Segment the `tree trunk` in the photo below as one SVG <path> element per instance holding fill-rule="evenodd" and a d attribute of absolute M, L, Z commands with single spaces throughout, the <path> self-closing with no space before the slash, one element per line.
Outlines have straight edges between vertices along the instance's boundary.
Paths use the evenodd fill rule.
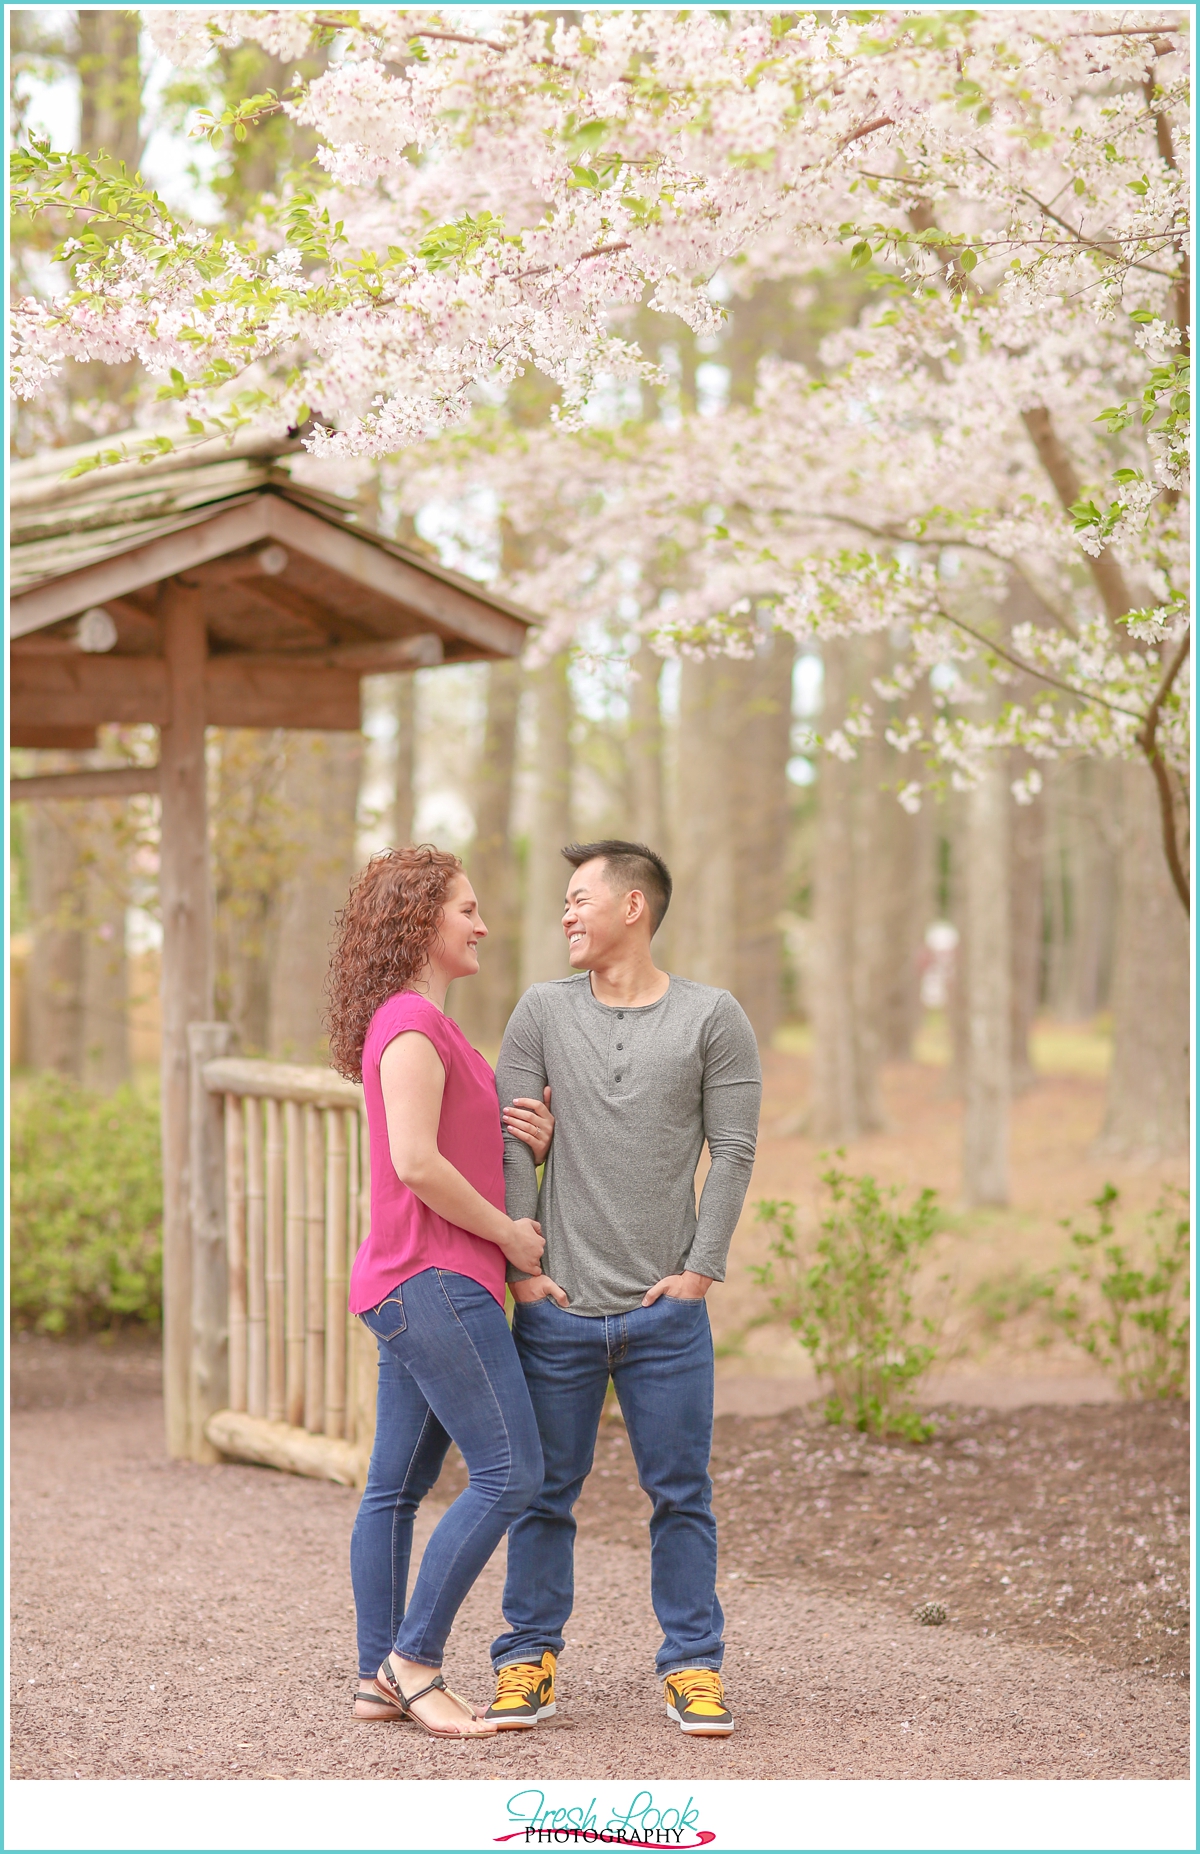
<path fill-rule="evenodd" d="M 1189 930 L 1170 878 L 1161 847 L 1156 791 L 1146 768 L 1131 764 L 1121 767 L 1122 824 L 1113 997 L 1114 1049 L 1105 1125 L 1097 1147 L 1101 1153 L 1146 1158 L 1186 1150 L 1189 1134 Z"/>
<path fill-rule="evenodd" d="M 685 660 L 681 666 L 674 839 L 671 963 L 680 976 L 727 988 L 734 982 L 734 929 L 733 822 L 730 785 L 729 720 L 733 679 L 728 659 Z"/>
<path fill-rule="evenodd" d="M 883 965 L 878 998 L 880 1056 L 885 1061 L 911 1060 L 913 1043 L 921 1020 L 921 963 L 926 931 L 937 915 L 935 864 L 938 833 L 937 806 L 928 796 L 917 813 L 906 812 L 890 790 L 881 795 L 881 863 Z M 893 784 L 905 775 L 905 763 L 893 749 L 885 749 L 887 784 Z M 927 683 L 911 705 L 918 711 L 932 711 Z M 881 732 L 888 718 L 880 717 Z"/>
<path fill-rule="evenodd" d="M 878 1077 L 883 1056 L 882 1005 L 886 974 L 903 955 L 903 949 L 889 943 L 887 931 L 893 898 L 888 883 L 887 833 L 895 800 L 883 791 L 888 750 L 884 740 L 879 701 L 871 685 L 874 678 L 882 674 L 886 664 L 886 638 L 878 633 L 853 645 L 856 693 L 876 711 L 873 732 L 861 742 L 851 773 L 853 786 L 851 835 L 853 870 L 852 1008 L 858 1114 L 863 1131 L 874 1131 L 885 1125 Z M 830 720 L 840 721 L 842 710 Z"/>
<path fill-rule="evenodd" d="M 125 939 L 125 909 L 122 896 L 115 894 L 101 871 L 94 867 L 88 871 L 82 953 L 81 1022 L 82 1077 L 86 1087 L 109 1094 L 129 1080 L 128 972 Z M 113 829 L 112 806 L 95 806 L 95 831 L 111 837 Z"/>
<path fill-rule="evenodd" d="M 32 1066 L 80 1079 L 82 1072 L 82 1023 L 83 937 L 78 922 L 82 875 L 76 836 L 67 826 L 60 801 L 30 805 L 28 832 L 29 898 L 32 942 L 28 971 L 28 1003 L 29 1049 Z"/>
<path fill-rule="evenodd" d="M 131 177 L 138 166 L 142 151 L 140 132 L 141 75 L 139 65 L 139 22 L 132 11 L 104 7 L 77 9 L 77 28 L 80 46 L 77 63 L 80 80 L 80 148 L 95 157 L 102 152 L 114 162 L 124 162 Z"/>
<path fill-rule="evenodd" d="M 964 1196 L 970 1205 L 1006 1205 L 1009 1198 L 1009 1126 L 1011 1089 L 1012 982 L 1011 952 L 1009 795 L 1006 759 L 989 755 L 977 785 L 968 795 L 965 881 L 967 922 L 965 1111 L 963 1161 Z"/>
<path fill-rule="evenodd" d="M 1047 1003 L 1053 1015 L 1068 1022 L 1092 1018 L 1109 996 L 1116 893 L 1114 843 L 1109 840 L 1120 832 L 1112 826 L 1120 811 L 1120 768 L 1085 761 L 1056 767 L 1048 784 L 1045 869 L 1047 961 Z"/>
<path fill-rule="evenodd" d="M 570 971 L 561 921 L 568 868 L 560 853 L 571 838 L 571 762 L 570 725 L 572 716 L 567 653 L 562 653 L 531 675 L 535 698 L 537 748 L 536 752 L 534 816 L 528 855 L 526 908 L 521 967 L 521 986 L 564 976 Z"/>
<path fill-rule="evenodd" d="M 323 1061 L 326 1047 L 323 1019 L 330 948 L 336 912 L 344 905 L 356 866 L 357 803 L 362 759 L 362 736 L 356 733 L 335 732 L 308 734 L 283 778 L 283 793 L 293 810 L 307 850 L 302 864 L 282 887 L 271 986 L 268 1049 L 273 1058 L 298 1062 Z"/>
<path fill-rule="evenodd" d="M 414 835 L 415 783 L 415 735 L 416 709 L 414 672 L 396 675 L 392 680 L 392 711 L 396 724 L 393 759 L 394 791 L 392 814 L 389 827 L 391 845 L 396 848 L 411 845 Z"/>
<path fill-rule="evenodd" d="M 854 765 L 828 752 L 820 757 L 817 786 L 817 833 L 814 879 L 812 1018 L 814 1040 L 812 1098 L 808 1130 L 816 1139 L 841 1141 L 857 1138 L 865 1129 L 859 1071 L 861 1049 L 856 1035 L 854 899 Z M 848 695 L 848 644 L 838 638 L 823 645 L 824 679 L 822 716 L 841 721 Z"/>
<path fill-rule="evenodd" d="M 749 1017 L 760 1043 L 767 1044 L 782 1018 L 782 912 L 788 823 L 787 764 L 790 752 L 792 668 L 795 654 L 793 641 L 782 633 L 767 632 L 753 661 L 733 664 L 734 708 L 729 757 L 732 810 L 734 924 L 734 968 L 732 989 Z"/>
<path fill-rule="evenodd" d="M 1011 869 L 1012 1009 L 1011 1042 L 1012 1087 L 1014 1094 L 1027 1090 L 1036 1080 L 1030 1052 L 1030 1036 L 1040 997 L 1043 937 L 1043 889 L 1045 817 L 1044 797 L 1037 797 L 1031 805 L 1011 805 Z M 1025 755 L 1014 753 L 1008 769 L 1009 778 L 1019 777 L 1030 765 Z"/>
<path fill-rule="evenodd" d="M 455 987 L 454 1014 L 472 1041 L 497 1048 L 518 995 L 520 944 L 520 902 L 518 870 L 510 833 L 516 756 L 517 724 L 522 672 L 516 663 L 492 663 L 488 669 L 487 710 L 483 749 L 475 780 L 475 835 L 467 867 L 489 932 L 480 949 L 480 973 Z"/>
<path fill-rule="evenodd" d="M 663 732 L 659 700 L 659 683 L 663 661 L 643 642 L 632 659 L 633 678 L 630 697 L 629 760 L 632 827 L 635 839 L 663 854 L 664 820 L 663 781 Z"/>

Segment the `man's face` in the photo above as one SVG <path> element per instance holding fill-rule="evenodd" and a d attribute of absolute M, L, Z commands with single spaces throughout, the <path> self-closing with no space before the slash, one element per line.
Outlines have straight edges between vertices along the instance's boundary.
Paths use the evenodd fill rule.
<path fill-rule="evenodd" d="M 576 970 L 590 970 L 626 946 L 634 924 L 629 919 L 633 892 L 619 893 L 611 887 L 605 859 L 594 858 L 574 871 L 567 888 L 563 925 L 567 940 L 570 966 Z"/>

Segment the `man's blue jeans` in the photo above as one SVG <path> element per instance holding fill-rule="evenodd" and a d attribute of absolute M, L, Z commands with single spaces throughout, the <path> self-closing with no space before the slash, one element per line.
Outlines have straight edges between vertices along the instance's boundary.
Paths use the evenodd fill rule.
<path fill-rule="evenodd" d="M 615 1384 L 641 1486 L 654 1504 L 650 1520 L 652 1601 L 664 1638 L 655 1661 L 659 1677 L 690 1667 L 721 1667 L 723 1616 L 716 1594 L 717 1540 L 709 1477 L 713 1408 L 713 1349 L 705 1301 L 663 1297 L 651 1306 L 608 1317 L 576 1316 L 547 1299 L 515 1306 L 513 1332 L 538 1424 L 545 1466 L 542 1490 L 510 1528 L 503 1612 L 511 1628 L 491 1646 L 494 1667 L 540 1660 L 544 1650 L 563 1651 L 563 1629 L 573 1607 L 574 1506 L 592 1464 L 598 1427 L 610 1374 Z"/>
<path fill-rule="evenodd" d="M 351 1570 L 357 1618 L 360 1675 L 371 1680 L 393 1648 L 402 1658 L 438 1669 L 454 1616 L 512 1520 L 536 1494 L 542 1480 L 542 1460 L 534 1414 L 504 1312 L 485 1287 L 455 1272 L 432 1268 L 413 1276 L 361 1319 L 378 1341 L 380 1356 L 375 1440 L 366 1484 L 351 1538 Z M 426 1547 L 410 1603 L 406 1597 L 414 1518 L 421 1499 L 436 1482 L 452 1438 L 460 1446 L 470 1482 L 439 1521 Z"/>

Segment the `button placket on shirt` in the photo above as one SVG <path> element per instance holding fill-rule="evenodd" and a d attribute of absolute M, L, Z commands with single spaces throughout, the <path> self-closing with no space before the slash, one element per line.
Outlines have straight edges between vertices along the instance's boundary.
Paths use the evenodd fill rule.
<path fill-rule="evenodd" d="M 624 1031 L 619 1029 L 618 1034 L 619 1039 L 616 1043 L 616 1052 L 623 1052 L 616 1055 L 613 1065 L 614 1075 L 614 1085 L 619 1085 L 625 1072 L 624 1053 Z M 624 1020 L 624 1011 L 618 1011 L 616 1015 L 619 1024 Z"/>

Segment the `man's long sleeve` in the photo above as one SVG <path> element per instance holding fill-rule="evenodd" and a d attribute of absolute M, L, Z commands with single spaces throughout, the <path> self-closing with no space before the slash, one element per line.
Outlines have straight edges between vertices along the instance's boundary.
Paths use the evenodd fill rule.
<path fill-rule="evenodd" d="M 700 1200 L 697 1227 L 685 1264 L 686 1269 L 723 1281 L 727 1258 L 752 1175 L 762 1091 L 760 1058 L 752 1027 L 738 1003 L 726 993 L 726 1004 L 716 1017 L 705 1053 L 703 1119 L 711 1163 Z"/>
<path fill-rule="evenodd" d="M 496 1068 L 497 1093 L 502 1113 L 517 1097 L 541 1100 L 547 1082 L 540 1021 L 532 993 L 526 993 L 516 1006 L 506 1030 Z M 504 1131 L 504 1177 L 507 1214 L 514 1219 L 537 1216 L 538 1192 L 536 1166 L 531 1147 Z M 525 1278 L 510 1268 L 509 1278 Z"/>

